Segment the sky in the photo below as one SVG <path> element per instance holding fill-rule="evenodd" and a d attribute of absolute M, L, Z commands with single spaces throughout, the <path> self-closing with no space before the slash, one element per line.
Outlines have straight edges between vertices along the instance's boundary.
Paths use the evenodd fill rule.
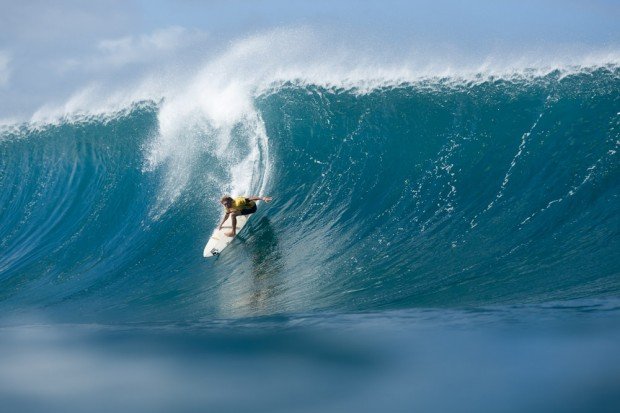
<path fill-rule="evenodd" d="M 0 1 L 0 119 L 28 119 L 46 107 L 61 106 L 67 111 L 75 110 L 80 96 L 99 87 L 108 90 L 134 90 L 131 98 L 136 98 L 147 89 L 155 95 L 173 87 L 177 79 L 190 78 L 197 72 L 220 62 L 234 66 L 231 55 L 241 54 L 256 71 L 286 71 L 288 66 L 341 65 L 351 73 L 355 65 L 402 65 L 409 73 L 422 65 L 457 66 L 495 61 L 510 62 L 525 59 L 529 64 L 552 63 L 560 56 L 562 61 L 571 62 L 595 54 L 606 56 L 614 63 L 620 49 L 620 2 L 613 0 L 540 0 L 502 1 L 480 0 L 465 1 L 335 0 L 107 0 L 92 2 L 73 0 L 46 1 L 42 0 Z M 154 79 L 167 79 L 165 87 L 157 88 Z M 262 48 L 260 53 L 247 51 L 251 47 Z"/>

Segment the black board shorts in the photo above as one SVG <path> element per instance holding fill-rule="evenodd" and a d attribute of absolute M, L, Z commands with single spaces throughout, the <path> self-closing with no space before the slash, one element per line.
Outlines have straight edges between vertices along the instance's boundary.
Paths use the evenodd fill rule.
<path fill-rule="evenodd" d="M 257 205 L 255 204 L 252 208 L 248 209 L 245 209 L 240 212 L 240 215 L 248 215 L 256 212 L 257 210 Z"/>

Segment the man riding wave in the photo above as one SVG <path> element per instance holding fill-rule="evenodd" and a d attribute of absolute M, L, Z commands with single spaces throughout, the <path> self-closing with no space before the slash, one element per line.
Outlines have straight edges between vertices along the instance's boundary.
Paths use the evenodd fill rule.
<path fill-rule="evenodd" d="M 225 235 L 232 237 L 236 236 L 237 215 L 248 215 L 256 212 L 257 208 L 256 201 L 263 200 L 261 201 L 269 202 L 273 199 L 270 197 L 258 197 L 254 196 L 250 197 L 246 197 L 240 196 L 233 199 L 231 196 L 223 196 L 220 202 L 224 207 L 226 212 L 224 217 L 218 228 L 219 231 L 230 215 L 232 222 L 232 231 L 226 233 Z"/>

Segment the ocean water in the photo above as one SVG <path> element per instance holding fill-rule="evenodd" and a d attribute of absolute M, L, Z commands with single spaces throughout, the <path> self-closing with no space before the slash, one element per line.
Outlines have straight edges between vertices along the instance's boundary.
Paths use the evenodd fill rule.
<path fill-rule="evenodd" d="M 620 398 L 620 69 L 614 63 L 585 67 L 495 75 L 429 77 L 416 80 L 333 85 L 290 78 L 252 91 L 233 115 L 208 102 L 188 106 L 186 96 L 137 101 L 115 110 L 74 112 L 57 118 L 3 125 L 0 135 L 0 397 L 12 411 L 329 411 L 618 411 Z M 233 243 L 216 259 L 202 259 L 203 246 L 223 214 L 218 199 L 225 194 L 272 195 L 273 203 L 263 205 Z"/>

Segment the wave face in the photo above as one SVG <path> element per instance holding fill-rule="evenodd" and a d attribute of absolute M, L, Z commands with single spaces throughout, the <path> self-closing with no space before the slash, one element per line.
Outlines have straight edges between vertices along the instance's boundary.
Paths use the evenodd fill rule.
<path fill-rule="evenodd" d="M 6 129 L 0 138 L 0 307 L 5 314 L 44 308 L 69 317 L 152 320 L 307 312 L 506 305 L 617 296 L 620 291 L 620 220 L 618 151 L 620 144 L 620 70 L 614 66 L 563 73 L 466 80 L 432 79 L 364 90 L 335 88 L 300 82 L 283 83 L 254 97 L 250 112 L 225 128 L 193 115 L 188 126 L 169 129 L 164 116 L 165 104 L 140 103 L 123 112 Z M 218 198 L 225 192 L 273 195 L 274 203 L 260 209 L 236 242 L 217 261 L 204 261 L 200 251 L 221 216 Z"/>

